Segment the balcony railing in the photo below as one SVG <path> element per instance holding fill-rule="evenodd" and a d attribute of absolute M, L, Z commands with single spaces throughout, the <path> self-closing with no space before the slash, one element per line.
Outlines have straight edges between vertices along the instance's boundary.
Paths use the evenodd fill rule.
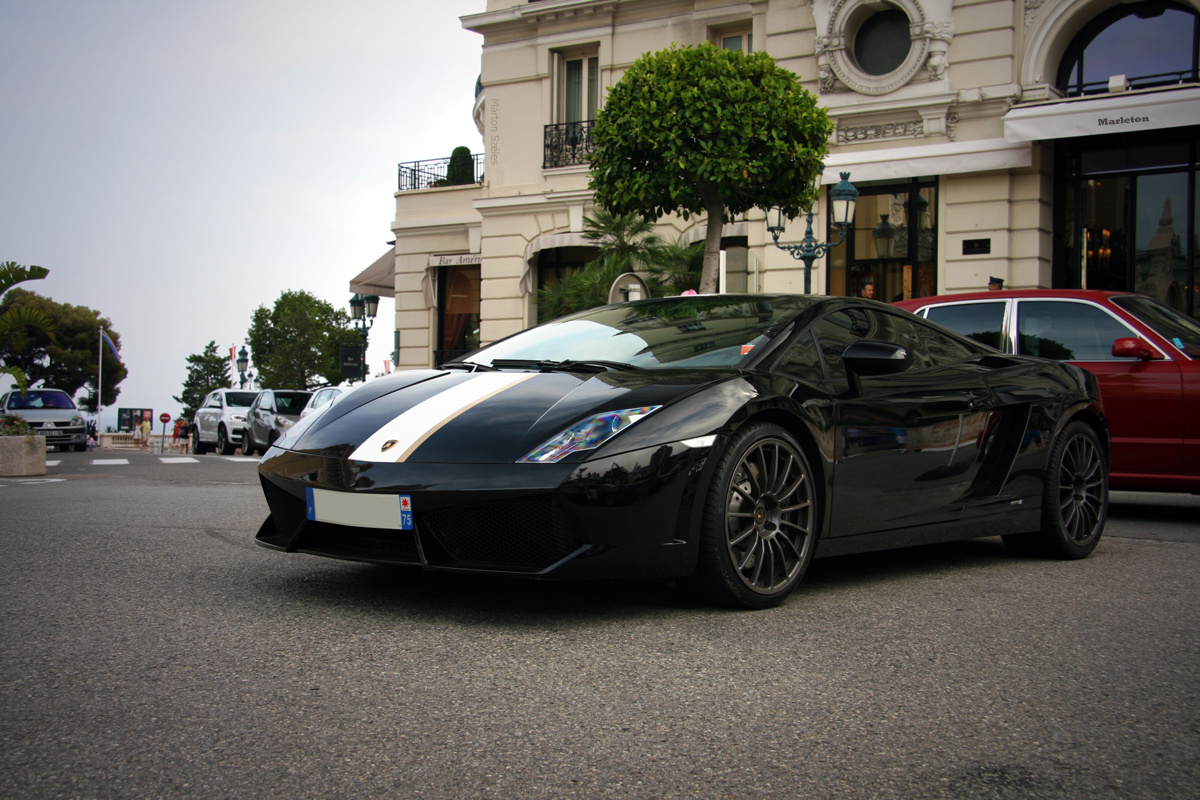
<path fill-rule="evenodd" d="M 410 191 L 437 187 L 469 185 L 483 183 L 485 153 L 479 153 L 470 155 L 470 163 L 465 162 L 452 169 L 452 157 L 398 164 L 398 177 L 399 191 Z"/>
<path fill-rule="evenodd" d="M 562 167 L 586 163 L 594 149 L 592 134 L 593 121 L 586 121 L 546 125 L 544 135 L 544 168 Z"/>

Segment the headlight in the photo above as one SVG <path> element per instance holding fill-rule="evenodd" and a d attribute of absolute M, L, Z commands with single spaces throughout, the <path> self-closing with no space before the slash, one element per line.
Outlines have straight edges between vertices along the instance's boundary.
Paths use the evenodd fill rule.
<path fill-rule="evenodd" d="M 232 414 L 230 417 L 232 421 L 240 423 L 246 423 L 246 415 Z"/>
<path fill-rule="evenodd" d="M 75 427 L 86 427 L 86 422 L 82 416 L 76 415 L 71 419 L 71 425 Z"/>
<path fill-rule="evenodd" d="M 649 406 L 602 413 L 592 416 L 563 431 L 520 459 L 517 463 L 555 463 L 573 452 L 597 448 L 617 434 L 662 406 Z"/>

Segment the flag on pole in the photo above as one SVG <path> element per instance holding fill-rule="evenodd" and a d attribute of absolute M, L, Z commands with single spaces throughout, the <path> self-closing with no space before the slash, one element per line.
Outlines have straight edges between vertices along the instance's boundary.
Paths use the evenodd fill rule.
<path fill-rule="evenodd" d="M 101 340 L 106 344 L 119 363 L 123 363 L 122 362 L 118 349 L 112 339 L 101 329 L 100 334 Z"/>

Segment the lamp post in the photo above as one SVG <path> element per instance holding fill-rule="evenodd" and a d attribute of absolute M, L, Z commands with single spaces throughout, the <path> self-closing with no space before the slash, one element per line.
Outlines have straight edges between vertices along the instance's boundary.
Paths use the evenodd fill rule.
<path fill-rule="evenodd" d="M 377 315 L 379 297 L 374 295 L 361 296 L 355 293 L 349 302 L 352 320 L 362 339 L 361 363 L 362 367 L 361 380 L 365 383 L 367 376 L 366 353 L 368 336 L 368 332 L 373 325 L 373 321 Z"/>
<path fill-rule="evenodd" d="M 840 173 L 841 181 L 830 191 L 831 211 L 831 220 L 839 230 L 840 236 L 837 242 L 829 243 L 818 243 L 813 235 L 812 227 L 813 213 L 811 207 L 807 213 L 807 229 L 804 239 L 797 245 L 779 245 L 779 237 L 785 227 L 782 207 L 776 207 L 769 212 L 768 229 L 777 247 L 788 252 L 792 257 L 803 261 L 805 265 L 804 280 L 804 294 L 811 294 L 811 271 L 813 262 L 841 243 L 845 238 L 847 229 L 853 221 L 858 191 L 849 180 L 849 172 Z"/>
<path fill-rule="evenodd" d="M 253 385 L 253 373 L 248 371 L 249 363 L 249 354 L 244 345 L 237 353 L 236 366 L 239 373 L 239 389 L 246 389 L 247 383 Z"/>

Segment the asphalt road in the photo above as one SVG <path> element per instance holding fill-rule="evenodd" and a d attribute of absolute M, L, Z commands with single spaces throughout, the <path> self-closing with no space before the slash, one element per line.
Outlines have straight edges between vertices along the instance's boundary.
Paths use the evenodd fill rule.
<path fill-rule="evenodd" d="M 265 551 L 251 541 L 266 512 L 251 461 L 208 456 L 168 464 L 149 454 L 69 453 L 41 480 L 0 479 L 0 797 L 7 798 L 1074 798 L 1190 798 L 1200 795 L 1200 497 L 1115 493 L 1107 534 L 1092 557 L 1076 563 L 1012 557 L 991 539 L 815 562 L 799 591 L 777 610 L 737 613 L 696 605 L 666 587 L 619 583 L 551 584 L 437 575 Z"/>

